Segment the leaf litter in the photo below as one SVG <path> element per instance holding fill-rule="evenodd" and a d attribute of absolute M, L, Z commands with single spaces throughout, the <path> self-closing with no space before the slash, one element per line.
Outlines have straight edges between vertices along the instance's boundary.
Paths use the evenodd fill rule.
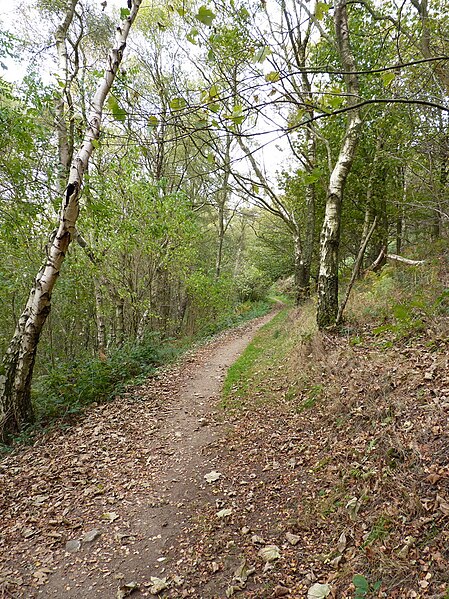
<path fill-rule="evenodd" d="M 132 515 L 141 514 L 135 504 L 150 505 L 159 513 L 182 511 L 182 525 L 168 543 L 160 569 L 138 580 L 140 596 L 150 594 L 151 576 L 167 581 L 160 596 L 213 598 L 236 595 L 250 599 L 284 596 L 307 599 L 312 589 L 340 599 L 355 597 L 354 575 L 363 575 L 378 598 L 397 599 L 443 597 L 449 586 L 449 437 L 449 342 L 442 337 L 436 345 L 419 338 L 379 353 L 375 337 L 365 330 L 362 343 L 354 347 L 345 338 L 325 335 L 297 352 L 306 354 L 314 369 L 308 375 L 323 385 L 322 396 L 312 410 L 298 409 L 286 393 L 291 384 L 292 362 L 275 367 L 267 390 L 273 403 L 261 405 L 257 396 L 239 414 L 227 417 L 228 434 L 209 439 L 199 452 L 211 467 L 200 467 L 195 479 L 199 492 L 188 502 L 180 500 L 171 508 L 166 493 L 154 493 L 164 472 L 165 460 L 176 460 L 176 454 L 161 437 L 164 420 L 170 417 L 168 397 L 178 398 L 197 358 L 186 358 L 184 369 L 157 380 L 161 393 L 142 388 L 126 397 L 123 408 L 117 403 L 94 407 L 67 435 L 48 435 L 34 447 L 23 448 L 6 458 L 0 467 L 0 494 L 5 526 L 0 547 L 4 562 L 0 575 L 0 590 L 9 589 L 17 596 L 34 597 L 64 563 L 64 544 L 95 529 L 101 531 L 101 539 L 77 551 L 87 577 L 101 567 L 104 579 L 113 585 L 117 566 L 107 564 L 116 549 L 124 553 L 128 569 L 137 567 L 131 553 L 143 535 Z M 277 550 L 275 559 L 266 562 L 258 553 L 262 548 L 250 538 L 255 535 Z M 219 472 L 222 476 L 204 487 L 205 473 Z M 207 414 L 207 426 L 198 428 L 206 433 L 220 417 Z M 100 517 L 107 512 L 121 515 L 111 522 Z M 32 575 L 26 567 L 31 559 L 39 564 Z M 240 579 L 235 573 L 243 563 L 248 570 Z M 151 395 L 153 405 L 142 413 L 141 409 Z M 233 512 L 217 519 L 217 509 Z M 58 596 L 81 596 L 67 592 Z"/>

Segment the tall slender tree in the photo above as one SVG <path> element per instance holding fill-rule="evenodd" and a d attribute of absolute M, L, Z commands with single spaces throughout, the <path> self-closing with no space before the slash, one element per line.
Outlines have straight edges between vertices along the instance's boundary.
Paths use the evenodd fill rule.
<path fill-rule="evenodd" d="M 116 76 L 121 63 L 131 27 L 139 11 L 141 0 L 131 0 L 130 9 L 125 9 L 125 17 L 117 28 L 115 44 L 109 53 L 104 76 L 98 86 L 92 101 L 92 107 L 83 141 L 71 164 L 67 185 L 63 196 L 58 225 L 47 246 L 45 260 L 36 277 L 25 308 L 20 317 L 13 337 L 3 360 L 3 373 L 0 380 L 0 439 L 20 429 L 23 422 L 32 419 L 33 414 L 31 402 L 31 384 L 39 340 L 44 325 L 50 312 L 52 293 L 69 246 L 76 235 L 76 224 L 79 213 L 79 201 L 84 177 L 90 159 L 100 135 L 103 106 Z M 68 7 L 68 16 L 74 9 L 73 2 Z"/>

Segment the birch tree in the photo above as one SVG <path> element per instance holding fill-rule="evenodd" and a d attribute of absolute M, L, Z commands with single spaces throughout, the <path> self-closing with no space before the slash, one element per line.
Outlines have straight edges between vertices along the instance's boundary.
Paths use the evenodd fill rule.
<path fill-rule="evenodd" d="M 4 357 L 2 372 L 0 379 L 0 438 L 5 440 L 10 434 L 19 430 L 23 422 L 31 420 L 33 416 L 30 393 L 34 367 L 39 339 L 46 320 L 50 312 L 52 292 L 60 273 L 61 267 L 70 244 L 77 237 L 76 225 L 80 208 L 79 203 L 83 180 L 91 156 L 100 136 L 103 107 L 122 60 L 129 32 L 139 10 L 141 0 L 131 0 L 129 9 L 122 9 L 123 20 L 117 28 L 115 42 L 109 53 L 103 78 L 99 83 L 91 103 L 92 108 L 82 143 L 71 164 L 67 184 L 63 194 L 58 225 L 47 246 L 45 259 L 36 277 L 24 310 L 20 317 L 13 337 Z M 68 8 L 68 18 L 73 7 L 73 1 Z"/>
<path fill-rule="evenodd" d="M 360 109 L 355 107 L 359 99 L 359 86 L 355 61 L 350 44 L 349 29 L 346 0 L 338 0 L 334 6 L 334 22 L 338 51 L 343 68 L 348 97 L 348 108 L 354 107 L 348 113 L 346 130 L 337 160 L 330 176 L 327 192 L 325 214 L 320 240 L 320 260 L 318 282 L 318 293 L 317 322 L 319 327 L 323 328 L 334 325 L 338 314 L 338 272 L 341 214 L 344 186 L 353 161 L 362 126 Z"/>

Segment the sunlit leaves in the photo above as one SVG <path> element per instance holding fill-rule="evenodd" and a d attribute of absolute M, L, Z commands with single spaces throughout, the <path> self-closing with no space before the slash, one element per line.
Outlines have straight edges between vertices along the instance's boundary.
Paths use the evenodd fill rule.
<path fill-rule="evenodd" d="M 151 128 L 155 128 L 157 127 L 159 123 L 159 119 L 155 116 L 153 115 L 149 117 L 148 122 L 148 126 Z"/>
<path fill-rule="evenodd" d="M 224 118 L 231 120 L 237 125 L 242 124 L 245 119 L 245 116 L 243 112 L 243 107 L 240 105 L 235 105 L 233 108 L 232 113 L 224 114 Z"/>
<path fill-rule="evenodd" d="M 204 5 L 199 8 L 198 12 L 195 16 L 196 19 L 202 23 L 207 26 L 211 26 L 214 19 L 215 19 L 216 15 L 209 9 L 205 6 Z"/>
<path fill-rule="evenodd" d="M 270 83 L 274 83 L 280 80 L 280 75 L 277 71 L 273 71 L 268 73 L 265 75 L 265 80 Z"/>
<path fill-rule="evenodd" d="M 125 122 L 127 115 L 127 111 L 120 106 L 116 98 L 112 95 L 110 95 L 107 101 L 107 106 L 111 113 L 114 120 L 121 122 Z"/>
<path fill-rule="evenodd" d="M 316 3 L 315 10 L 315 15 L 318 20 L 322 20 L 325 14 L 329 11 L 330 7 L 329 5 L 328 5 L 324 2 L 319 1 Z"/>
<path fill-rule="evenodd" d="M 389 72 L 385 72 L 381 73 L 381 77 L 383 85 L 387 88 L 392 82 L 395 79 L 396 75 L 394 72 L 388 71 Z"/>
<path fill-rule="evenodd" d="M 197 37 L 199 33 L 198 29 L 194 27 L 190 30 L 190 31 L 186 36 L 187 40 L 191 43 L 195 45 L 197 44 Z"/>
<path fill-rule="evenodd" d="M 120 16 L 121 20 L 125 20 L 130 14 L 130 10 L 127 8 L 121 8 L 120 11 Z"/>
<path fill-rule="evenodd" d="M 310 172 L 305 174 L 304 177 L 304 182 L 307 186 L 308 185 L 315 183 L 319 180 L 322 175 L 322 172 L 320 168 L 316 167 Z"/>
<path fill-rule="evenodd" d="M 185 99 L 181 97 L 175 97 L 170 101 L 169 105 L 171 110 L 176 111 L 178 111 L 184 109 L 187 105 L 187 103 Z"/>

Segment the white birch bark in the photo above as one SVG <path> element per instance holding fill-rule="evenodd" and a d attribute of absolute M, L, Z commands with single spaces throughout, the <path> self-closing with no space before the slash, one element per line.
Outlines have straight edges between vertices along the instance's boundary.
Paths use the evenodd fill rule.
<path fill-rule="evenodd" d="M 335 324 L 338 312 L 338 274 L 341 210 L 344 186 L 352 164 L 361 130 L 362 123 L 359 110 L 355 108 L 349 112 L 347 127 L 338 158 L 331 174 L 327 192 L 325 214 L 320 241 L 320 261 L 318 283 L 317 323 L 321 329 Z M 348 105 L 353 106 L 358 102 L 359 88 L 355 62 L 349 42 L 349 29 L 346 4 L 346 0 L 337 0 L 334 5 L 334 19 L 337 43 L 342 64 L 344 71 L 348 73 L 345 77 L 348 94 Z"/>
<path fill-rule="evenodd" d="M 39 338 L 44 324 L 50 311 L 52 291 L 59 276 L 61 267 L 71 241 L 76 237 L 76 223 L 79 212 L 79 200 L 83 179 L 96 143 L 99 137 L 103 106 L 114 81 L 125 50 L 128 34 L 138 12 L 142 0 L 133 0 L 129 16 L 117 27 L 115 44 L 109 53 L 103 79 L 99 84 L 91 103 L 92 109 L 83 141 L 72 162 L 60 212 L 58 227 L 49 244 L 47 251 L 47 257 L 37 275 L 25 308 L 19 320 L 15 333 L 3 359 L 3 372 L 0 378 L 0 439 L 4 439 L 11 433 L 18 430 L 24 421 L 31 420 L 33 415 L 30 396 L 31 383 Z"/>

